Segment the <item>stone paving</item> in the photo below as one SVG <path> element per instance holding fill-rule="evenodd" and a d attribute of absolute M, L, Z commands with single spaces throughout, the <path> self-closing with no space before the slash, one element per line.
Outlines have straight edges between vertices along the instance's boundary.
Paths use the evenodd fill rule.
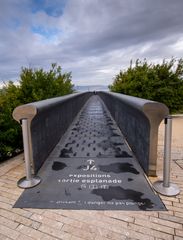
<path fill-rule="evenodd" d="M 20 155 L 10 160 L 0 164 L 0 240 L 6 240 L 15 239 L 22 240 L 57 240 L 61 239 L 66 240 L 120 240 L 127 239 L 158 240 L 162 239 L 171 240 L 178 240 L 183 239 L 183 151 L 183 139 L 182 141 L 183 132 L 182 123 L 183 119 L 173 119 L 173 138 L 171 172 L 171 180 L 179 185 L 181 191 L 180 195 L 173 197 L 169 197 L 161 196 L 162 199 L 168 210 L 160 212 L 154 211 L 145 211 L 132 212 L 126 211 L 89 211 L 83 210 L 79 211 L 73 210 L 61 210 L 27 209 L 19 209 L 11 208 L 20 195 L 23 190 L 17 187 L 15 182 L 24 175 L 24 168 L 23 155 Z M 163 128 L 163 124 L 161 124 L 159 136 L 158 163 L 158 177 L 161 178 L 162 174 Z M 157 180 L 157 178 L 150 178 L 151 182 Z"/>

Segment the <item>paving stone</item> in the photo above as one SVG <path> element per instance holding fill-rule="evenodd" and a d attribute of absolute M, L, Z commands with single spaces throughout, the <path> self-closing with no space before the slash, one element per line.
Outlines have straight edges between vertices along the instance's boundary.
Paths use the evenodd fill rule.
<path fill-rule="evenodd" d="M 183 238 L 183 230 L 179 230 L 177 228 L 175 231 L 176 235 L 177 235 Z"/>
<path fill-rule="evenodd" d="M 81 237 L 87 240 L 94 239 L 96 235 L 96 233 L 92 232 L 94 233 L 89 232 L 86 228 L 85 231 L 69 225 L 65 224 L 62 229 L 65 232 L 67 232 L 78 237 Z"/>
<path fill-rule="evenodd" d="M 34 213 L 31 217 L 31 219 L 46 225 L 53 226 L 54 226 L 55 229 L 59 229 L 59 231 L 62 227 L 63 225 L 64 224 L 55 220 L 52 220 L 48 218 L 41 215 L 35 214 Z"/>
<path fill-rule="evenodd" d="M 157 230 L 151 229 L 151 224 L 150 222 L 148 226 L 142 226 L 134 224 L 129 224 L 130 228 L 135 231 L 148 235 L 150 235 L 150 236 L 164 239 L 169 240 L 173 240 L 173 235 L 167 234 L 163 232 Z"/>
<path fill-rule="evenodd" d="M 18 239 L 19 235 L 20 235 L 17 231 L 13 230 L 8 227 L 1 225 L 0 226 L 0 234 L 1 234 L 10 238 L 11 239 L 15 240 Z"/>
<path fill-rule="evenodd" d="M 72 235 L 71 240 L 84 240 L 84 238 L 73 236 Z"/>
<path fill-rule="evenodd" d="M 161 224 L 159 225 L 167 226 L 172 228 L 181 229 L 183 228 L 183 224 L 174 222 L 173 221 L 163 220 L 158 218 L 150 217 L 150 221 L 154 223 Z"/>
<path fill-rule="evenodd" d="M 160 219 L 164 219 L 171 223 L 171 222 L 183 224 L 183 217 L 178 217 L 170 215 L 167 213 L 159 213 L 159 217 Z"/>
<path fill-rule="evenodd" d="M 43 238 L 40 240 L 60 240 L 58 238 L 47 235 L 44 234 Z"/>
<path fill-rule="evenodd" d="M 59 239 L 66 240 L 70 240 L 72 236 L 72 235 L 63 231 L 59 231 L 61 230 L 56 229 L 53 227 L 49 227 L 46 225 L 41 225 L 39 229 L 39 231 L 44 232 L 42 233 L 48 234 L 55 237 Z"/>
<path fill-rule="evenodd" d="M 12 229 L 16 229 L 19 224 L 19 223 L 13 221 L 6 218 L 0 216 L 0 225 L 8 226 L 8 227 Z"/>
<path fill-rule="evenodd" d="M 183 238 L 178 236 L 174 236 L 174 240 L 182 240 Z"/>
<path fill-rule="evenodd" d="M 126 215 L 123 213 L 116 212 L 112 211 L 107 211 L 103 214 L 106 214 L 104 215 L 110 217 L 109 222 L 111 218 L 124 221 L 127 222 L 134 222 L 134 217 L 133 217 Z"/>
<path fill-rule="evenodd" d="M 95 239 L 98 239 L 96 238 L 100 239 L 104 238 L 112 240 L 122 240 L 126 239 L 126 235 L 124 233 L 124 235 L 114 232 L 110 231 L 106 229 L 104 229 L 98 228 L 98 234 Z M 128 232 L 125 233 L 128 234 Z"/>
<path fill-rule="evenodd" d="M 12 205 L 9 204 L 4 202 L 0 202 L 0 209 L 4 209 L 8 210 L 12 209 Z M 7 200 L 7 202 L 8 202 L 8 201 Z"/>
<path fill-rule="evenodd" d="M 29 219 L 21 216 L 12 212 L 13 211 L 9 211 L 2 209 L 0 209 L 0 216 L 2 216 L 9 219 L 9 220 L 13 220 L 13 221 L 21 223 L 25 225 L 30 226 L 32 223 L 33 222 Z"/>
<path fill-rule="evenodd" d="M 0 205 L 3 201 L 3 203 L 8 203 L 12 205 L 14 204 L 14 200 L 10 199 L 6 197 L 0 196 Z"/>
<path fill-rule="evenodd" d="M 10 238 L 4 235 L 0 234 L 0 239 L 3 240 L 12 240 Z"/>
<path fill-rule="evenodd" d="M 55 212 L 51 211 L 47 211 L 42 215 L 44 216 L 51 219 L 58 221 L 64 224 L 72 225 L 73 226 L 78 226 L 76 227 L 81 228 L 83 223 L 78 220 L 79 219 L 75 220 L 74 219 L 64 216 L 60 215 L 54 211 Z"/>
<path fill-rule="evenodd" d="M 21 225 L 18 226 L 17 231 L 18 231 L 23 234 L 27 236 L 37 240 L 41 240 L 44 235 L 44 234 L 37 230 L 35 230 L 30 227 L 25 226 L 21 224 Z"/>
<path fill-rule="evenodd" d="M 36 239 L 23 234 L 21 234 L 18 238 L 18 240 L 34 240 Z"/>
<path fill-rule="evenodd" d="M 135 224 L 140 225 L 144 227 L 145 227 L 156 230 L 162 232 L 168 233 L 174 235 L 174 230 L 173 228 L 161 225 L 160 224 L 161 221 L 160 221 L 157 223 L 153 223 L 153 220 L 149 225 L 149 222 L 137 219 L 135 220 Z"/>

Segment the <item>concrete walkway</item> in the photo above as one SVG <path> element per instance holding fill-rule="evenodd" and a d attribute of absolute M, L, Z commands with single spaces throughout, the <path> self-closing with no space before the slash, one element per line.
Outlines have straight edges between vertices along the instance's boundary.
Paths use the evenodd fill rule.
<path fill-rule="evenodd" d="M 182 119 L 173 119 L 173 126 L 172 167 L 171 180 L 179 185 L 181 192 L 177 197 L 161 197 L 166 206 L 169 211 L 161 212 L 153 211 L 149 212 L 109 211 L 81 211 L 61 210 L 17 209 L 13 209 L 12 206 L 23 191 L 16 186 L 16 181 L 24 175 L 24 169 L 23 154 L 4 163 L 0 164 L 0 240 L 16 239 L 21 240 L 31 240 L 35 239 L 48 240 L 60 239 L 67 240 L 88 240 L 107 240 L 111 239 L 116 240 L 131 239 L 158 240 L 162 239 L 171 240 L 178 240 L 183 239 L 183 151 L 183 144 L 182 135 L 183 137 Z M 158 174 L 161 178 L 162 172 L 163 131 L 164 129 L 163 123 L 160 127 L 159 137 L 158 164 Z M 149 178 L 153 182 L 157 178 Z"/>

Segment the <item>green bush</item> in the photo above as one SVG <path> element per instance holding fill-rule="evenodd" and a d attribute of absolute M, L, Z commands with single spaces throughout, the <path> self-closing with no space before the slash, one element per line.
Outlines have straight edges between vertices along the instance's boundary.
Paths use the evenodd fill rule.
<path fill-rule="evenodd" d="M 12 112 L 15 107 L 21 104 L 20 99 L 19 101 L 20 92 L 20 88 L 16 86 L 11 82 L 10 82 L 1 90 L 0 95 L 0 160 L 3 160 L 12 156 L 15 152 L 16 151 L 22 148 L 21 129 L 18 123 L 15 122 L 12 117 Z"/>
<path fill-rule="evenodd" d="M 4 160 L 12 156 L 18 152 L 22 150 L 22 137 L 20 124 L 17 123 L 12 117 L 12 113 L 15 107 L 27 103 L 41 100 L 54 97 L 61 96 L 68 94 L 73 93 L 73 89 L 71 73 L 62 73 L 61 67 L 56 64 L 52 64 L 50 71 L 45 71 L 41 69 L 22 68 L 19 83 L 16 85 L 11 81 L 3 87 L 0 91 L 0 161 Z"/>
<path fill-rule="evenodd" d="M 137 60 L 133 67 L 132 60 L 130 66 L 127 70 L 123 71 L 116 75 L 114 79 L 113 84 L 108 87 L 111 91 L 125 94 L 138 97 L 152 100 L 161 102 L 167 105 L 172 113 L 179 112 L 183 111 L 183 58 L 176 61 L 173 57 L 170 61 L 163 60 L 162 64 L 148 64 L 146 60 L 143 61 Z"/>

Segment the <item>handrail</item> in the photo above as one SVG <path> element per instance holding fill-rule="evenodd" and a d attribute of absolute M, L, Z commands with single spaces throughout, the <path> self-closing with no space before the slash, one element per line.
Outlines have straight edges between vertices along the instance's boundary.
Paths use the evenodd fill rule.
<path fill-rule="evenodd" d="M 26 122 L 28 131 L 27 136 L 28 137 L 27 142 L 29 144 L 23 144 L 28 147 L 29 157 L 29 162 L 31 162 L 32 166 L 33 173 L 36 174 L 50 153 L 56 145 L 71 123 L 75 117 L 92 93 L 87 92 L 85 93 L 78 93 L 70 94 L 66 96 L 59 97 L 31 103 L 20 106 L 14 109 L 13 114 L 14 119 L 21 123 L 23 118 Z"/>
<path fill-rule="evenodd" d="M 108 108 L 111 114 L 121 130 L 125 137 L 128 143 L 145 172 L 149 175 L 156 176 L 157 154 L 158 132 L 159 124 L 165 117 L 169 115 L 169 111 L 166 105 L 161 103 L 145 99 L 139 98 L 117 93 L 105 92 L 99 92 L 99 94 Z"/>
<path fill-rule="evenodd" d="M 73 93 L 75 94 L 70 94 L 65 96 L 57 97 L 39 101 L 30 103 L 16 107 L 13 112 L 13 118 L 17 121 L 19 122 L 20 120 L 25 118 L 29 120 L 31 122 L 34 117 L 40 112 L 44 111 L 49 108 L 54 107 L 67 101 L 74 98 L 72 97 L 76 97 L 79 96 L 83 93 Z"/>

